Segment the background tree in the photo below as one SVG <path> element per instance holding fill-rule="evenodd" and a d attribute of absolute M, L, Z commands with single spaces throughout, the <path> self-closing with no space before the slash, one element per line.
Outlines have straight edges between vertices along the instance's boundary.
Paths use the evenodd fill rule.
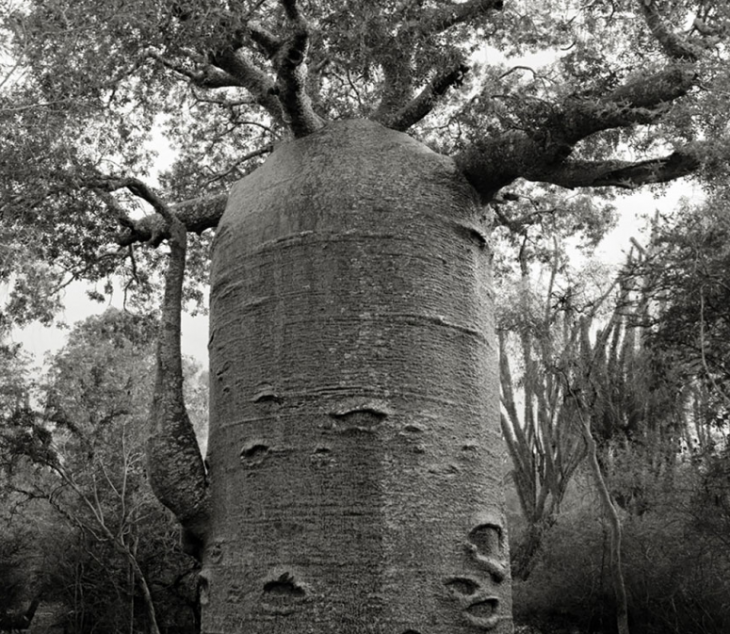
<path fill-rule="evenodd" d="M 29 479 L 28 471 L 14 464 L 13 458 L 7 450 L 9 445 L 27 438 L 27 423 L 32 418 L 30 409 L 34 386 L 29 359 L 18 345 L 11 345 L 2 340 L 0 347 L 0 446 L 3 450 L 3 456 L 0 462 L 0 499 L 2 506 L 0 517 L 0 590 L 0 630 L 26 629 L 31 625 L 40 600 L 43 596 L 48 578 L 45 568 L 51 567 L 45 555 L 51 552 L 53 541 L 47 516 L 31 501 L 24 509 L 23 518 L 19 518 L 19 505 L 22 500 L 13 494 L 12 481 Z M 35 547 L 36 542 L 44 542 L 50 550 Z"/>
<path fill-rule="evenodd" d="M 47 502 L 41 521 L 61 536 L 50 572 L 45 575 L 45 601 L 56 606 L 57 618 L 70 632 L 91 632 L 100 627 L 113 633 L 139 628 L 143 631 L 195 631 L 198 614 L 194 563 L 179 551 L 179 532 L 171 518 L 155 499 L 145 479 L 144 432 L 154 356 L 150 350 L 156 331 L 155 319 L 112 310 L 90 319 L 73 329 L 68 345 L 52 358 L 46 383 L 33 400 L 45 402 L 44 412 L 25 407 L 25 417 L 3 431 L 9 463 L 8 484 L 19 503 L 29 506 L 31 500 Z M 31 561 L 37 560 L 45 548 L 26 542 Z"/>
<path fill-rule="evenodd" d="M 620 544 L 623 554 L 621 572 L 629 620 L 637 630 L 650 632 L 683 631 L 723 632 L 730 615 L 720 598 L 727 590 L 724 581 L 728 563 L 723 546 L 727 527 L 726 499 L 728 490 L 724 412 L 721 398 L 708 398 L 711 384 L 697 348 L 670 344 L 673 334 L 681 341 L 692 341 L 702 329 L 697 321 L 683 322 L 681 331 L 674 332 L 675 303 L 699 319 L 699 306 L 683 300 L 696 294 L 704 276 L 686 278 L 713 269 L 709 262 L 723 254 L 716 243 L 695 241 L 692 259 L 673 258 L 673 248 L 658 248 L 663 242 L 682 244 L 700 225 L 696 217 L 685 233 L 677 235 L 656 226 L 648 248 L 638 247 L 618 278 L 620 285 L 608 322 L 598 319 L 592 327 L 584 323 L 583 354 L 562 368 L 572 397 L 565 404 L 565 418 L 571 414 L 591 423 L 589 441 L 593 443 L 592 479 L 601 482 L 602 500 L 586 489 L 586 468 L 578 468 L 571 491 L 561 509 L 560 521 L 544 538 L 544 545 L 529 581 L 516 586 L 520 618 L 543 623 L 550 628 L 568 626 L 559 619 L 594 628 L 613 620 L 616 600 L 611 591 L 610 550 Z M 596 509 L 606 508 L 613 523 L 613 534 L 606 522 L 596 523 Z M 711 313 L 704 326 L 711 333 Z M 707 259 L 708 265 L 697 267 L 695 263 Z"/>
<path fill-rule="evenodd" d="M 721 182 L 724 174 L 727 66 L 724 56 L 728 9 L 723 3 L 655 0 L 543 3 L 470 0 L 463 2 L 226 2 L 117 4 L 36 0 L 9 10 L 3 39 L 22 74 L 8 70 L 0 107 L 5 133 L 0 209 L 14 242 L 28 256 L 14 266 L 16 298 L 39 265 L 51 289 L 79 276 L 98 281 L 113 273 L 128 274 L 134 290 L 150 291 L 158 252 L 135 247 L 141 240 L 157 244 L 181 223 L 193 234 L 217 227 L 212 266 L 210 491 L 212 516 L 204 536 L 205 630 L 269 631 L 273 619 L 281 631 L 394 630 L 401 632 L 467 632 L 474 628 L 510 630 L 510 598 L 498 488 L 498 408 L 487 236 L 491 219 L 482 206 L 507 201 L 524 180 L 567 188 L 632 187 L 669 181 L 696 172 Z M 146 182 L 152 161 L 146 142 L 161 127 L 180 152 L 157 194 Z M 545 51 L 553 63 L 535 73 L 473 58 L 481 38 L 509 56 Z M 236 187 L 222 219 L 224 194 L 230 182 L 247 172 L 275 144 L 271 158 Z M 198 451 L 189 432 L 188 441 L 171 444 L 184 456 Z M 203 250 L 192 241 L 189 260 L 201 264 Z M 413 534 L 420 536 L 419 561 L 414 561 Z"/>
<path fill-rule="evenodd" d="M 501 425 L 512 461 L 512 474 L 526 526 L 520 536 L 513 535 L 512 570 L 513 578 L 526 580 L 537 561 L 544 534 L 556 521 L 560 507 L 574 473 L 585 456 L 585 443 L 571 411 L 563 405 L 569 398 L 570 383 L 566 379 L 579 355 L 581 321 L 584 317 L 592 321 L 611 292 L 607 272 L 589 263 L 581 274 L 570 267 L 566 250 L 567 237 L 557 237 L 565 231 L 552 218 L 539 220 L 540 213 L 524 214 L 523 218 L 533 217 L 529 225 L 519 220 L 519 239 L 516 271 L 511 271 L 507 262 L 500 263 L 499 301 L 497 311 L 497 325 L 500 348 L 500 375 L 502 406 Z M 597 216 L 584 202 L 577 206 L 580 212 L 565 204 L 560 224 L 570 219 L 589 225 L 591 215 Z M 608 226 L 605 222 L 595 224 L 583 234 L 582 247 L 591 249 Z M 577 238 L 575 227 L 568 235 Z"/>

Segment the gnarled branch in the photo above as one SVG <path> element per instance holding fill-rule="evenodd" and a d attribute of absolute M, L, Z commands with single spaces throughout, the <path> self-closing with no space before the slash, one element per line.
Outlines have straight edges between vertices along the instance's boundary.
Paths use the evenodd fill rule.
<path fill-rule="evenodd" d="M 701 51 L 700 47 L 671 32 L 667 27 L 658 9 L 656 0 L 637 0 L 639 6 L 648 27 L 652 34 L 658 42 L 666 55 L 672 59 L 689 61 L 693 62 L 699 59 Z"/>
<path fill-rule="evenodd" d="M 428 115 L 436 105 L 438 101 L 451 87 L 460 85 L 464 76 L 470 69 L 465 64 L 460 64 L 454 68 L 435 77 L 421 92 L 405 106 L 381 122 L 388 127 L 400 131 L 405 131 Z"/>
<path fill-rule="evenodd" d="M 504 5 L 503 0 L 470 0 L 459 4 L 453 4 L 428 12 L 417 24 L 418 31 L 425 35 L 430 35 L 440 33 L 456 25 L 468 22 L 491 11 L 501 11 Z"/>
<path fill-rule="evenodd" d="M 174 513 L 186 532 L 186 542 L 196 556 L 204 538 L 209 511 L 206 471 L 194 431 L 184 402 L 181 345 L 181 309 L 187 245 L 187 226 L 153 189 L 139 179 L 133 178 L 100 177 L 89 183 L 90 187 L 106 193 L 125 188 L 134 195 L 149 203 L 156 211 L 155 222 L 149 229 L 152 241 L 160 242 L 163 236 L 167 238 L 170 249 L 169 261 L 165 277 L 165 287 L 156 358 L 156 378 L 149 418 L 146 448 L 148 477 L 154 493 L 162 503 Z M 129 227 L 135 228 L 134 222 L 128 219 L 122 222 Z"/>
<path fill-rule="evenodd" d="M 164 215 L 168 223 L 169 262 L 165 276 L 165 288 L 157 347 L 155 384 L 149 417 L 146 447 L 148 477 L 156 497 L 173 512 L 182 525 L 186 536 L 184 542 L 190 554 L 198 556 L 205 537 L 209 512 L 209 499 L 206 471 L 194 430 L 186 409 L 183 393 L 183 374 L 181 348 L 181 312 L 187 241 L 187 228 L 166 209 Z"/>
<path fill-rule="evenodd" d="M 560 164 L 524 175 L 526 179 L 555 184 L 566 188 L 589 187 L 603 187 L 610 186 L 628 189 L 632 189 L 641 185 L 668 182 L 694 173 L 701 165 L 699 146 L 695 144 L 677 150 L 668 156 L 636 162 L 612 160 L 602 161 L 566 161 Z"/>
<path fill-rule="evenodd" d="M 307 80 L 307 72 L 306 59 L 309 40 L 309 31 L 308 26 L 297 5 L 296 0 L 280 0 L 292 28 L 292 34 L 282 49 L 278 57 L 278 73 L 276 85 L 276 90 L 288 124 L 295 137 L 303 137 L 322 127 L 324 122 L 314 111 L 312 104 L 306 90 Z"/>
<path fill-rule="evenodd" d="M 216 227 L 225 209 L 228 196 L 223 194 L 213 196 L 190 199 L 170 206 L 170 212 L 186 227 L 187 231 L 199 234 L 207 229 Z M 138 220 L 123 223 L 124 229 L 117 235 L 116 242 L 121 246 L 126 246 L 140 242 L 149 243 L 156 246 L 164 239 L 169 237 L 165 220 L 160 215 L 152 214 Z"/>
<path fill-rule="evenodd" d="M 153 207 L 156 212 L 164 217 L 169 221 L 169 213 L 167 205 L 164 201 L 155 191 L 142 181 L 133 177 L 122 177 L 100 176 L 85 184 L 91 189 L 96 189 L 105 192 L 110 192 L 122 189 L 127 189 L 130 193 L 147 202 Z"/>

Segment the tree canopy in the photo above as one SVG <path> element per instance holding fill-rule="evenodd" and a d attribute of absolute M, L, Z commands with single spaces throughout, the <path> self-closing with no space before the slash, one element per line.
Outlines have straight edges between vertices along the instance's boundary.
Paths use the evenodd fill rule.
<path fill-rule="evenodd" d="M 50 318 L 54 307 L 45 300 L 73 278 L 100 280 L 113 273 L 123 273 L 130 290 L 150 290 L 158 254 L 135 246 L 140 241 L 160 242 L 165 224 L 156 212 L 167 205 L 199 239 L 191 247 L 192 270 L 203 280 L 207 232 L 220 218 L 229 184 L 255 168 L 276 144 L 292 136 L 302 136 L 337 118 L 368 118 L 409 133 L 453 158 L 486 203 L 497 205 L 499 223 L 517 228 L 527 220 L 520 204 L 529 180 L 549 188 L 598 188 L 602 194 L 699 174 L 719 187 L 726 172 L 728 109 L 723 105 L 728 83 L 727 41 L 730 7 L 714 0 L 564 0 L 547 4 L 533 0 L 379 0 L 365 3 L 300 0 L 229 2 L 225 0 L 114 1 L 2 0 L 0 103 L 0 213 L 3 219 L 2 280 L 12 281 L 14 294 L 4 319 Z M 170 147 L 175 159 L 163 173 L 157 173 L 158 148 Z"/>

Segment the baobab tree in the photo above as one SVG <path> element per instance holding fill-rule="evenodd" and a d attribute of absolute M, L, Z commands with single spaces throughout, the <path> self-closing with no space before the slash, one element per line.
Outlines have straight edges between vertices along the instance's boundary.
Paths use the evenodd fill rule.
<path fill-rule="evenodd" d="M 372 632 L 434 634 L 511 630 L 511 597 L 501 487 L 498 375 L 490 280 L 492 205 L 506 224 L 523 180 L 561 188 L 629 188 L 667 182 L 703 170 L 710 178 L 721 173 L 726 116 L 717 109 L 727 77 L 724 40 L 730 15 L 724 3 L 641 0 L 564 1 L 546 6 L 532 0 L 439 0 L 187 2 L 30 0 L 16 5 L 5 20 L 9 54 L 2 105 L 4 136 L 0 211 L 12 229 L 7 268 L 17 272 L 9 316 L 28 317 L 49 306 L 40 302 L 59 273 L 95 280 L 112 272 L 127 272 L 131 289 L 150 286 L 146 266 L 158 253 L 135 245 L 171 243 L 149 447 L 152 486 L 186 528 L 187 542 L 201 560 L 204 632 Z M 203 464 L 180 397 L 179 318 L 186 244 L 198 276 L 208 229 L 212 229 L 210 353 L 211 409 L 207 464 Z M 176 162 L 156 188 L 149 177 L 149 141 L 162 133 L 176 146 Z M 525 55 L 544 51 L 551 64 L 535 69 Z"/>

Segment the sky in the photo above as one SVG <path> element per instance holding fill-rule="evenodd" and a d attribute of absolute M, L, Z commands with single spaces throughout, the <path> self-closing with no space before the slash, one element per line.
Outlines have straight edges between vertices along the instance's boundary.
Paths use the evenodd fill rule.
<path fill-rule="evenodd" d="M 24 349 L 33 355 L 37 364 L 41 365 L 46 354 L 52 354 L 59 351 L 65 345 L 70 328 L 48 327 L 36 323 L 22 329 L 15 329 L 11 334 L 11 339 L 22 344 Z M 86 294 L 86 286 L 80 282 L 69 286 L 64 295 L 64 309 L 56 318 L 70 327 L 92 315 L 101 313 L 109 307 L 121 308 L 121 301 L 113 297 L 108 303 L 101 303 L 89 300 Z M 191 356 L 207 368 L 208 318 L 204 315 L 193 316 L 183 313 L 182 324 L 182 351 L 184 355 Z M 0 289 L 0 305 L 3 301 L 3 289 Z"/>

